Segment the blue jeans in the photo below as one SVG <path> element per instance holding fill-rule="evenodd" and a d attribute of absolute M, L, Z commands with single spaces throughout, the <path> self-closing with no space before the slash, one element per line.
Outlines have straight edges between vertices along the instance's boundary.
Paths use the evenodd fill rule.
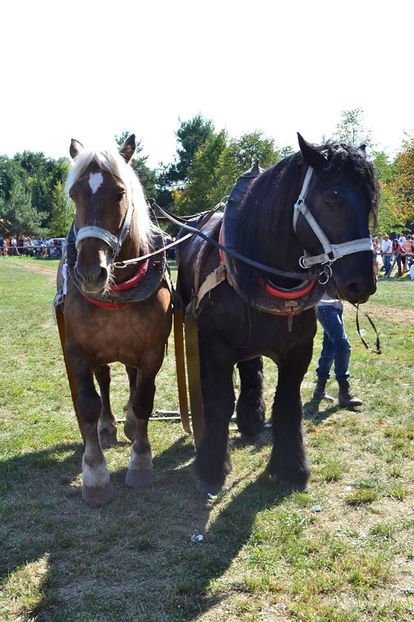
<path fill-rule="evenodd" d="M 330 376 L 330 371 L 333 361 L 336 380 L 343 380 L 349 378 L 349 366 L 351 346 L 344 329 L 342 309 L 338 309 L 332 305 L 317 306 L 317 317 L 324 330 L 323 339 L 323 345 L 321 354 L 316 371 L 318 378 L 327 380 Z"/>
<path fill-rule="evenodd" d="M 389 254 L 384 254 L 382 258 L 383 260 L 383 264 L 385 269 L 385 273 L 387 276 L 390 272 L 391 270 L 391 255 Z"/>

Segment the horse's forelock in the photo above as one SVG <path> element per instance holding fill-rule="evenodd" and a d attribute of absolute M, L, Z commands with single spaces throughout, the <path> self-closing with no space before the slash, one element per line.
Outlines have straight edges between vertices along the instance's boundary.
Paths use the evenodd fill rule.
<path fill-rule="evenodd" d="M 65 185 L 67 194 L 73 186 L 81 177 L 90 164 L 95 163 L 103 170 L 108 172 L 124 184 L 126 188 L 128 200 L 133 203 L 137 218 L 140 238 L 144 244 L 149 243 L 154 233 L 155 229 L 151 222 L 146 201 L 141 183 L 131 166 L 127 164 L 120 154 L 116 151 L 106 149 L 99 151 L 95 151 L 83 152 L 78 155 L 73 162 L 72 168 L 69 173 Z"/>
<path fill-rule="evenodd" d="M 371 162 L 361 155 L 359 150 L 351 146 L 340 143 L 327 143 L 322 148 L 328 156 L 329 162 L 329 166 L 333 168 L 345 167 L 358 184 L 363 188 L 368 200 L 369 207 L 375 221 L 377 219 L 379 195 L 379 187 L 374 167 Z"/>

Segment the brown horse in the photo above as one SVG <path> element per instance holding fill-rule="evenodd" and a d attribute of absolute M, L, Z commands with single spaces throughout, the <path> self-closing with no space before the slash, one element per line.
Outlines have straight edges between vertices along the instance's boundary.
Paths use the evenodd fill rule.
<path fill-rule="evenodd" d="M 134 488 L 151 482 L 152 468 L 151 449 L 147 432 L 148 420 L 152 411 L 155 389 L 155 377 L 162 364 L 166 343 L 171 327 L 171 296 L 165 260 L 162 255 L 121 269 L 120 262 L 146 254 L 162 243 L 160 233 L 151 222 L 141 185 L 130 164 L 136 146 L 133 134 L 127 140 L 119 152 L 103 151 L 86 151 L 78 141 L 72 140 L 70 149 L 74 164 L 67 180 L 67 189 L 75 205 L 75 219 L 67 243 L 67 277 L 64 300 L 56 311 L 64 313 L 64 351 L 68 372 L 72 378 L 72 393 L 75 397 L 75 407 L 85 446 L 82 464 L 82 495 L 87 503 L 94 506 L 109 502 L 114 495 L 102 448 L 116 442 L 115 421 L 109 405 L 109 363 L 119 361 L 126 365 L 131 380 L 131 392 L 127 419 L 128 435 L 134 442 L 125 482 Z M 101 398 L 95 389 L 94 374 L 101 388 Z"/>

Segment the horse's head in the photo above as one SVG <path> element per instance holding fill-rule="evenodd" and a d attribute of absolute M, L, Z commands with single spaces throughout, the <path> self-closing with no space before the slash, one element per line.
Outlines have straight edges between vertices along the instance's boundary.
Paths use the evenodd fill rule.
<path fill-rule="evenodd" d="M 307 169 L 301 196 L 295 207 L 294 224 L 297 237 L 307 253 L 303 259 L 305 266 L 327 264 L 332 271 L 332 276 L 328 283 L 328 290 L 331 295 L 345 299 L 353 303 L 364 303 L 376 290 L 376 282 L 373 267 L 373 256 L 370 243 L 369 224 L 370 215 L 376 216 L 378 193 L 373 167 L 366 159 L 364 145 L 357 150 L 343 144 L 329 144 L 319 149 L 311 145 L 298 134 L 301 154 Z"/>
<path fill-rule="evenodd" d="M 97 151 L 87 152 L 81 143 L 72 139 L 70 147 L 70 154 L 73 159 L 73 168 L 68 177 L 67 186 L 69 193 L 75 204 L 75 217 L 74 228 L 76 236 L 77 259 L 75 268 L 78 280 L 84 292 L 95 294 L 102 292 L 108 284 L 113 261 L 120 252 L 123 243 L 129 234 L 133 221 L 136 199 L 143 200 L 143 193 L 138 180 L 129 165 L 135 150 L 135 136 L 131 135 L 126 141 L 119 153 L 110 151 Z"/>

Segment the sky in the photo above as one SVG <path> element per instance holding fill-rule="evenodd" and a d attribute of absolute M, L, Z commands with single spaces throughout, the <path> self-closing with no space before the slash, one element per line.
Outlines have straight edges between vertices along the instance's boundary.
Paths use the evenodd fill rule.
<path fill-rule="evenodd" d="M 414 133 L 413 43 L 412 32 L 414 5 L 408 0 L 346 0 L 236 0 L 110 0 L 14 0 L 3 4 L 0 26 L 1 82 L 0 109 L 0 154 L 13 155 L 24 150 L 40 151 L 54 158 L 67 156 L 71 137 L 79 139 L 86 147 L 95 148 L 112 143 L 115 135 L 127 130 L 136 133 L 151 166 L 171 162 L 176 148 L 176 131 L 180 122 L 199 113 L 212 120 L 217 130 L 225 129 L 233 137 L 259 129 L 279 146 L 296 145 L 296 131 L 315 144 L 332 135 L 344 109 L 363 108 L 365 124 L 378 148 L 393 153 L 400 147 L 405 132 Z"/>

